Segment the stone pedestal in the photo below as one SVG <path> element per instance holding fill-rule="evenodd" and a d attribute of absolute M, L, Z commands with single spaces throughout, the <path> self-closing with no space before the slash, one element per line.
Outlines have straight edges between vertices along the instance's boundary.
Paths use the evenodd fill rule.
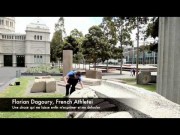
<path fill-rule="evenodd" d="M 102 79 L 102 71 L 88 70 L 86 70 L 86 78 L 91 78 L 98 79 Z"/>
<path fill-rule="evenodd" d="M 73 56 L 73 54 L 72 50 L 63 50 L 63 76 L 66 76 L 67 73 L 72 70 Z"/>
<path fill-rule="evenodd" d="M 142 85 L 147 84 L 151 81 L 151 72 L 150 72 L 144 71 L 146 72 L 140 72 L 142 73 L 138 74 L 138 84 L 144 84 Z"/>
<path fill-rule="evenodd" d="M 180 17 L 160 17 L 159 24 L 159 36 L 158 55 L 158 63 L 157 82 L 157 92 L 168 99 L 176 103 L 180 104 L 180 59 L 179 61 L 180 55 Z"/>

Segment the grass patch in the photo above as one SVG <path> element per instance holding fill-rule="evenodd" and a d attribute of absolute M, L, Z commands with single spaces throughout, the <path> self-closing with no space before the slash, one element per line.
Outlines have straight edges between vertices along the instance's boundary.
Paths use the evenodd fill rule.
<path fill-rule="evenodd" d="M 30 95 L 25 97 L 23 96 L 28 88 L 29 83 L 32 81 L 33 81 L 34 77 L 22 77 L 17 80 L 18 81 L 20 81 L 20 85 L 18 86 L 9 86 L 4 90 L 0 94 L 0 98 L 13 98 L 17 97 L 30 98 L 61 98 L 62 96 L 61 94 L 51 93 L 43 93 L 39 95 Z M 0 112 L 0 118 L 65 118 L 67 114 L 67 112 Z"/>
<path fill-rule="evenodd" d="M 15 86 L 17 85 L 7 87 L 1 94 L 0 92 L 0 97 L 9 97 L 7 98 L 16 97 L 22 97 L 25 92 L 30 81 L 31 81 L 35 78 L 31 77 L 22 77 L 16 80 L 19 81 L 20 81 L 20 85 Z"/>
<path fill-rule="evenodd" d="M 66 118 L 67 113 L 65 112 L 0 112 L 0 118 Z"/>
<path fill-rule="evenodd" d="M 125 83 L 131 85 L 141 88 L 143 88 L 150 91 L 155 92 L 156 90 L 156 84 L 150 84 L 144 85 L 136 84 L 136 79 L 132 78 L 128 78 L 124 79 L 119 79 L 121 80 L 125 82 L 127 82 Z"/>

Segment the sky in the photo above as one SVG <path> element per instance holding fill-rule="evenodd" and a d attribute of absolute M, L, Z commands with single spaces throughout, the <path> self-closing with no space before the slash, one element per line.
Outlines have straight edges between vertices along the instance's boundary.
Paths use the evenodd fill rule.
<path fill-rule="evenodd" d="M 84 34 L 84 35 L 88 33 L 88 29 L 92 26 L 95 25 L 99 25 L 102 21 L 102 17 L 64 17 L 64 21 L 65 28 L 67 35 L 69 35 L 71 30 L 75 29 L 76 28 Z M 16 33 L 20 33 L 25 34 L 25 32 L 26 26 L 32 22 L 33 22 L 38 19 L 43 23 L 47 25 L 50 29 L 50 39 L 52 39 L 52 35 L 53 37 L 55 22 L 56 24 L 59 18 L 59 17 L 27 17 L 15 17 L 16 24 L 15 25 L 15 31 Z"/>
<path fill-rule="evenodd" d="M 70 31 L 76 28 L 84 34 L 84 35 L 88 33 L 88 29 L 92 26 L 94 25 L 98 25 L 102 22 L 102 18 L 104 17 L 64 17 L 64 23 L 67 36 L 68 35 L 70 35 Z M 15 25 L 15 31 L 16 33 L 20 33 L 25 34 L 26 26 L 32 22 L 37 22 L 37 20 L 38 18 L 40 22 L 45 24 L 49 27 L 50 31 L 50 39 L 51 41 L 54 31 L 54 27 L 57 22 L 59 18 L 60 17 L 15 17 L 16 24 Z M 134 47 L 138 46 L 137 45 L 137 41 L 135 40 L 136 34 L 136 30 L 133 30 L 131 36 L 131 38 L 134 42 Z M 144 44 L 144 41 L 139 40 L 140 44 Z"/>

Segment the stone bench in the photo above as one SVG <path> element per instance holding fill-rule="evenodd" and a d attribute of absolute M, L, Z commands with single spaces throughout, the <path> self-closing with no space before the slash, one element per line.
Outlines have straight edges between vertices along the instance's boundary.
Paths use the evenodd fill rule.
<path fill-rule="evenodd" d="M 48 93 L 57 91 L 56 90 L 56 82 L 54 78 L 49 78 L 51 79 L 46 79 L 46 92 Z"/>
<path fill-rule="evenodd" d="M 46 92 L 46 79 L 35 79 L 34 83 L 31 89 L 31 93 L 42 92 Z"/>
<path fill-rule="evenodd" d="M 31 93 L 44 92 L 50 93 L 51 92 L 55 92 L 56 90 L 56 81 L 55 79 L 50 77 L 51 76 L 44 76 L 42 77 L 35 77 L 35 80 L 33 85 L 31 89 Z"/>

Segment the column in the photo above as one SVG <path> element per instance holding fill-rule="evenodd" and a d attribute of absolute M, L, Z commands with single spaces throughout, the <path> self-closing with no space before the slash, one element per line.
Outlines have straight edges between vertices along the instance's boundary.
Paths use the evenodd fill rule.
<path fill-rule="evenodd" d="M 13 67 L 17 67 L 16 60 L 16 54 L 13 54 L 12 58 L 13 56 Z"/>
<path fill-rule="evenodd" d="M 158 54 L 158 59 L 157 88 L 157 92 L 168 99 L 176 103 L 180 104 L 180 60 L 177 58 L 180 58 L 180 44 L 179 46 L 180 40 L 180 17 L 160 17 L 159 24 L 159 35 Z"/>
<path fill-rule="evenodd" d="M 63 50 L 63 76 L 65 76 L 68 72 L 72 70 L 73 56 L 73 54 L 72 50 Z"/>

